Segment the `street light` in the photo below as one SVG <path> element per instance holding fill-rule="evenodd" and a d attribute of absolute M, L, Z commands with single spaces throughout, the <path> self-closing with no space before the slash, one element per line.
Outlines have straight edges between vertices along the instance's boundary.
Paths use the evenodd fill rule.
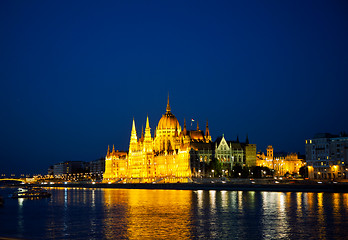
<path fill-rule="evenodd" d="M 212 170 L 213 178 L 215 175 L 214 174 L 214 170 Z"/>

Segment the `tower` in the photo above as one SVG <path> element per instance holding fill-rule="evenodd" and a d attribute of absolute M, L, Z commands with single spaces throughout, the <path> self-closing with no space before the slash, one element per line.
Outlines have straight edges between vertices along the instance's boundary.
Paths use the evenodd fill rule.
<path fill-rule="evenodd" d="M 147 152 L 149 152 L 153 150 L 152 142 L 151 131 L 149 124 L 149 119 L 147 115 L 146 128 L 145 127 L 144 143 L 144 150 Z"/>
<path fill-rule="evenodd" d="M 136 151 L 137 149 L 137 135 L 136 131 L 134 117 L 133 120 L 131 133 L 131 137 L 130 141 L 129 152 Z"/>
<path fill-rule="evenodd" d="M 270 144 L 267 148 L 267 159 L 273 159 L 273 148 Z"/>
<path fill-rule="evenodd" d="M 208 125 L 208 121 L 207 120 L 206 127 L 205 138 L 206 142 L 211 142 L 211 138 Z"/>

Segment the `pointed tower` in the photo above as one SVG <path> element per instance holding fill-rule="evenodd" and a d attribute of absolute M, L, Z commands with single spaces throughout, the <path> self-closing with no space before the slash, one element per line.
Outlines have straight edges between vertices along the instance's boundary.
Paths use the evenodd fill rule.
<path fill-rule="evenodd" d="M 199 131 L 199 121 L 197 119 L 197 131 Z"/>
<path fill-rule="evenodd" d="M 144 140 L 144 130 L 142 125 L 141 136 L 140 141 L 143 142 Z"/>
<path fill-rule="evenodd" d="M 207 120 L 206 127 L 205 138 L 206 142 L 211 142 L 211 138 L 208 125 L 208 121 Z"/>
<path fill-rule="evenodd" d="M 137 135 L 136 131 L 134 117 L 133 119 L 133 123 L 132 125 L 131 136 L 129 149 L 130 153 L 132 151 L 136 151 L 137 149 Z"/>
<path fill-rule="evenodd" d="M 184 124 L 183 135 L 186 136 L 187 134 L 186 121 L 184 118 Z"/>
<path fill-rule="evenodd" d="M 145 151 L 150 152 L 153 150 L 152 140 L 151 133 L 151 129 L 149 125 L 149 119 L 147 115 L 146 127 L 145 130 L 144 143 L 144 147 Z"/>
<path fill-rule="evenodd" d="M 244 143 L 249 144 L 248 133 L 246 136 L 246 142 Z"/>
<path fill-rule="evenodd" d="M 169 102 L 169 92 L 168 94 L 168 98 L 167 103 L 166 112 L 169 113 L 171 112 L 171 110 Z"/>
<path fill-rule="evenodd" d="M 236 142 L 239 143 L 239 136 L 237 134 L 237 137 Z"/>
<path fill-rule="evenodd" d="M 110 146 L 108 145 L 107 155 L 105 156 L 109 157 L 110 155 Z"/>
<path fill-rule="evenodd" d="M 113 146 L 112 153 L 115 153 L 114 143 Z"/>

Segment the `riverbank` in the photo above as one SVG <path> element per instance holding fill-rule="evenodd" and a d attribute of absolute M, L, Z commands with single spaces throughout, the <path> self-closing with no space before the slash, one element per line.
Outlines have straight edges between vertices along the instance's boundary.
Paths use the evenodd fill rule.
<path fill-rule="evenodd" d="M 282 192 L 319 192 L 342 193 L 348 193 L 348 184 L 342 183 L 321 183 L 313 182 L 315 183 L 303 182 L 265 183 L 245 183 L 223 182 L 213 182 L 207 183 L 157 183 L 156 184 L 150 183 L 110 183 L 97 183 L 93 184 L 89 183 L 71 183 L 55 184 L 39 185 L 43 187 L 53 187 L 76 188 L 105 188 L 128 189 L 152 189 L 175 190 L 215 190 L 222 191 L 220 190 L 233 191 L 259 191 Z"/>

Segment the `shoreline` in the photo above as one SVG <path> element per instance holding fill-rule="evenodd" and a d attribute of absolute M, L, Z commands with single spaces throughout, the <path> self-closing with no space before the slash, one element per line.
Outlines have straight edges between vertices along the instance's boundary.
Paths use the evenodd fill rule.
<path fill-rule="evenodd" d="M 348 193 L 348 184 L 326 184 L 328 183 L 320 184 L 289 184 L 285 183 L 269 184 L 247 184 L 225 183 L 158 183 L 154 184 L 150 183 L 128 183 L 124 184 L 120 183 L 98 183 L 94 184 L 86 183 L 69 183 L 65 184 L 46 184 L 34 185 L 47 188 L 53 187 L 74 188 L 100 188 L 123 189 L 142 189 L 169 190 L 206 190 L 229 191 L 258 191 L 281 192 L 316 192 L 339 193 Z"/>

